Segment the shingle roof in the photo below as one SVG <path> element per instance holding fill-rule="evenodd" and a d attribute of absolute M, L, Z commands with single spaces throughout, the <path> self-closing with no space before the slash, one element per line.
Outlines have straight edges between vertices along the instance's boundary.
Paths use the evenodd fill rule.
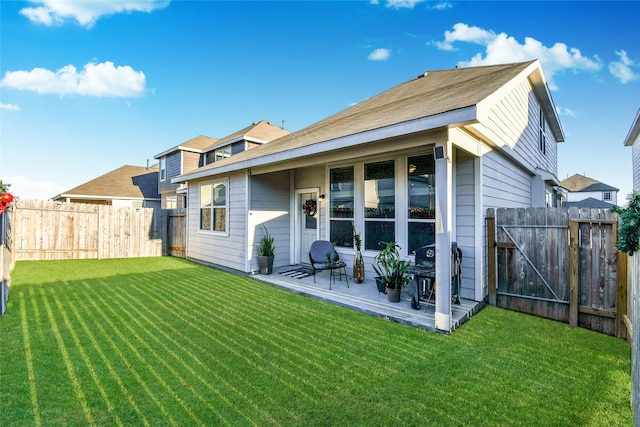
<path fill-rule="evenodd" d="M 574 175 L 560 182 L 561 186 L 572 192 L 584 192 L 607 191 L 620 191 L 616 188 L 580 174 L 574 174 Z"/>
<path fill-rule="evenodd" d="M 564 202 L 562 207 L 592 208 L 612 208 L 613 204 L 600 200 L 591 197 L 579 201 L 569 202 Z"/>
<path fill-rule="evenodd" d="M 233 141 L 243 140 L 241 139 L 262 143 L 269 142 L 289 134 L 290 132 L 265 120 L 261 120 L 250 125 L 240 130 L 218 140 L 213 144 L 209 145 L 204 151 L 209 151 L 217 147 L 225 145 Z"/>
<path fill-rule="evenodd" d="M 155 199 L 160 199 L 158 192 L 158 172 L 159 168 L 157 164 L 148 168 L 144 167 L 125 165 L 101 176 L 69 190 L 55 197 L 54 200 L 60 198 L 89 196 L 94 198 L 98 197 L 108 199 L 118 198 Z"/>
<path fill-rule="evenodd" d="M 379 129 L 402 123 L 456 111 L 475 106 L 509 82 L 537 61 L 531 61 L 520 63 L 444 70 L 427 72 L 407 82 L 401 84 L 301 130 L 279 138 L 273 142 L 232 156 L 222 161 L 205 166 L 182 176 L 176 181 L 180 181 L 207 174 L 215 173 L 215 169 L 267 156 L 310 146 L 348 136 Z M 556 121 L 555 127 L 562 136 L 560 123 Z"/>
<path fill-rule="evenodd" d="M 218 139 L 206 136 L 200 135 L 189 140 L 171 148 L 164 151 L 154 156 L 155 159 L 159 159 L 159 158 L 178 151 L 181 150 L 185 150 L 197 152 L 201 153 L 206 148 L 211 146 L 216 143 Z"/>

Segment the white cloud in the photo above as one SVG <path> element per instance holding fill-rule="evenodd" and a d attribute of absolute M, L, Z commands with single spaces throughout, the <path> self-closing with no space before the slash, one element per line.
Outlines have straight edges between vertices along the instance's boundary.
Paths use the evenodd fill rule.
<path fill-rule="evenodd" d="M 60 25 L 70 20 L 76 21 L 80 25 L 89 28 L 93 27 L 100 17 L 119 13 L 142 12 L 151 13 L 153 10 L 165 8 L 170 2 L 170 0 L 104 0 L 82 1 L 58 0 L 31 0 L 31 2 L 41 5 L 36 7 L 27 7 L 20 10 L 20 13 L 33 22 L 48 26 L 53 25 Z"/>
<path fill-rule="evenodd" d="M 572 118 L 576 118 L 578 117 L 576 112 L 568 108 L 564 107 L 556 107 L 556 110 L 559 116 L 567 116 Z"/>
<path fill-rule="evenodd" d="M 435 4 L 437 5 L 432 6 L 432 9 L 439 10 L 443 10 L 452 8 L 454 6 L 450 3 L 445 1 L 446 2 L 442 2 Z"/>
<path fill-rule="evenodd" d="M 79 73 L 73 65 L 67 65 L 54 72 L 43 68 L 35 68 L 30 71 L 7 71 L 4 77 L 0 82 L 0 87 L 31 91 L 41 94 L 76 95 L 106 97 L 135 97 L 140 96 L 144 93 L 146 81 L 143 71 L 136 71 L 129 66 L 116 66 L 111 62 L 107 61 L 102 63 L 91 62 L 85 65 Z"/>
<path fill-rule="evenodd" d="M 610 73 L 622 83 L 625 84 L 634 80 L 640 79 L 640 73 L 635 72 L 631 67 L 635 67 L 639 66 L 627 56 L 627 52 L 623 50 L 614 52 L 619 56 L 620 60 L 609 63 L 609 69 Z"/>
<path fill-rule="evenodd" d="M 18 105 L 12 104 L 8 104 L 0 103 L 0 109 L 12 111 L 16 111 L 20 110 L 20 107 Z"/>
<path fill-rule="evenodd" d="M 391 53 L 389 49 L 382 48 L 378 48 L 373 51 L 368 57 L 369 60 L 374 61 L 384 61 L 388 59 Z"/>
<path fill-rule="evenodd" d="M 386 5 L 387 7 L 396 9 L 407 8 L 412 9 L 415 5 L 424 1 L 425 0 L 387 0 L 387 4 Z"/>
<path fill-rule="evenodd" d="M 16 197 L 26 200 L 47 200 L 61 193 L 67 189 L 52 181 L 35 181 L 23 176 L 2 176 L 1 181 L 6 184 L 11 184 L 9 191 Z"/>
<path fill-rule="evenodd" d="M 444 41 L 434 43 L 440 50 L 455 50 L 454 43 L 459 42 L 465 42 L 477 44 L 485 47 L 485 52 L 476 54 L 471 60 L 458 62 L 458 66 L 462 67 L 488 65 L 504 63 L 521 62 L 538 58 L 542 64 L 551 89 L 557 89 L 554 83 L 554 76 L 566 70 L 594 72 L 603 68 L 599 58 L 591 59 L 586 57 L 576 48 L 569 48 L 566 44 L 557 42 L 551 47 L 544 46 L 540 41 L 530 37 L 525 38 L 524 44 L 519 43 L 515 38 L 503 33 L 497 34 L 492 31 L 473 26 L 469 26 L 463 23 L 453 25 L 453 31 L 446 31 Z"/>

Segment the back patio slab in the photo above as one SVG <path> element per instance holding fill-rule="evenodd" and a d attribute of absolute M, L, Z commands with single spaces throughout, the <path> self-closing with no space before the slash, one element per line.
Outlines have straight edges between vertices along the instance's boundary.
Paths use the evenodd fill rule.
<path fill-rule="evenodd" d="M 385 319 L 435 332 L 444 332 L 435 328 L 435 308 L 433 300 L 428 304 L 422 300 L 419 309 L 412 309 L 411 300 L 415 290 L 415 281 L 412 281 L 403 291 L 400 303 L 389 302 L 386 294 L 379 293 L 374 279 L 368 277 L 362 284 L 356 283 L 350 275 L 348 285 L 343 275 L 342 280 L 335 274 L 330 287 L 330 276 L 328 270 L 317 273 L 315 283 L 313 275 L 300 275 L 301 277 L 286 273 L 300 268 L 300 266 L 288 266 L 274 269 L 273 274 L 267 275 L 257 274 L 249 276 L 254 279 L 284 289 Z M 459 304 L 452 304 L 452 332 L 484 306 L 483 302 L 461 299 Z"/>

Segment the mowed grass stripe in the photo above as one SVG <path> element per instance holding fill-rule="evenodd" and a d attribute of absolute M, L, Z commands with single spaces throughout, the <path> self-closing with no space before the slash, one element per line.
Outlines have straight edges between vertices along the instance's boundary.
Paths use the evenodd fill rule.
<path fill-rule="evenodd" d="M 191 283 L 178 284 L 174 287 L 173 292 L 181 292 L 185 298 L 190 298 L 191 303 L 200 311 L 211 315 L 221 312 L 225 313 L 224 321 L 230 324 L 234 324 L 238 330 L 255 339 L 255 343 L 260 342 L 263 348 L 272 347 L 279 351 L 284 359 L 297 368 L 312 365 L 313 376 L 319 381 L 324 381 L 337 367 L 329 352 L 316 352 L 309 346 L 307 337 L 291 334 L 284 328 L 276 328 L 277 322 L 268 315 L 276 312 L 277 307 L 273 306 L 270 310 L 265 310 L 257 312 L 246 304 L 230 304 L 228 300 L 215 299 L 205 301 L 205 297 L 210 296 L 211 288 Z M 352 384 L 356 384 L 355 379 L 350 377 L 345 380 Z M 188 286 L 189 291 L 185 290 Z"/>
<path fill-rule="evenodd" d="M 36 380 L 34 366 L 33 355 L 31 347 L 31 339 L 29 331 L 29 323 L 27 317 L 26 303 L 24 297 L 24 293 L 20 293 L 19 296 L 20 314 L 21 320 L 21 328 L 23 332 L 24 349 L 29 385 L 29 394 L 31 403 L 31 407 L 33 414 L 34 424 L 38 426 L 42 425 L 41 417 L 38 399 L 37 385 Z"/>
<path fill-rule="evenodd" d="M 186 303 L 179 306 L 174 306 L 174 314 L 188 321 L 191 326 L 224 349 L 242 360 L 250 366 L 280 383 L 294 392 L 299 397 L 312 401 L 317 400 L 296 384 L 303 383 L 315 389 L 317 388 L 299 375 L 280 365 L 280 360 L 271 360 L 264 357 L 263 353 L 257 352 L 254 348 L 255 342 L 238 335 L 232 324 L 225 327 L 224 323 L 226 319 L 224 315 L 215 313 L 209 313 L 214 317 L 205 322 L 198 311 L 194 311 L 194 307 L 186 305 L 187 301 L 182 301 Z M 161 287 L 154 289 L 154 294 L 164 291 L 165 299 L 170 300 L 175 291 L 168 292 Z M 269 370 L 254 361 L 259 360 L 269 366 Z M 288 380 L 281 378 L 279 374 L 283 374 Z"/>
<path fill-rule="evenodd" d="M 215 367 L 224 371 L 224 376 L 214 370 L 193 351 L 189 351 L 187 355 L 203 370 L 213 376 L 216 381 L 232 391 L 266 419 L 274 423 L 277 422 L 262 407 L 258 406 L 251 396 L 258 395 L 274 404 L 277 402 L 268 394 L 248 381 L 245 376 L 240 375 L 225 364 L 216 364 Z M 167 341 L 173 343 L 176 348 L 197 350 L 200 355 L 210 354 L 210 349 L 206 349 L 201 345 L 174 327 L 174 323 L 167 321 L 165 317 L 161 316 L 155 311 L 149 311 L 148 315 L 152 318 L 150 326 L 159 334 L 163 336 Z M 157 299 L 158 293 L 151 294 L 144 291 L 147 287 L 142 283 L 138 291 L 144 298 L 137 297 L 133 294 L 128 294 L 126 303 L 132 306 L 136 305 L 143 306 L 148 299 L 153 298 L 155 304 L 161 305 L 168 299 Z M 205 386 L 217 394 L 229 392 L 227 390 L 221 391 L 215 388 L 207 381 Z M 175 303 L 180 303 L 180 300 L 174 303 L 166 304 L 163 308 L 173 307 Z M 239 387 L 249 389 L 244 393 Z M 296 414 L 290 413 L 291 418 Z M 234 382 L 240 386 L 234 386 Z"/>
<path fill-rule="evenodd" d="M 198 381 L 203 386 L 214 394 L 231 408 L 237 415 L 253 425 L 258 425 L 246 415 L 246 407 L 239 407 L 231 402 L 224 394 L 211 385 L 207 379 L 203 378 L 187 360 L 194 361 L 198 368 L 207 371 L 208 367 L 187 347 L 183 346 L 170 335 L 157 325 L 161 318 L 156 316 L 155 320 L 150 320 L 154 313 L 148 310 L 144 312 L 138 307 L 145 307 L 143 302 L 137 301 L 139 304 L 133 304 L 130 300 L 136 301 L 135 295 L 128 294 L 126 298 L 118 293 L 111 293 L 110 296 L 117 298 L 122 307 L 129 307 L 130 311 L 126 311 L 129 315 L 131 322 L 147 335 L 157 345 L 167 354 L 171 356 L 176 362 L 186 370 L 189 376 L 180 375 L 168 362 L 161 362 L 179 381 L 182 385 L 187 387 L 192 393 L 204 406 L 217 415 L 222 422 L 228 423 L 223 414 L 219 411 L 200 393 L 191 385 L 191 378 Z M 268 416 L 244 394 L 230 384 L 228 384 L 234 392 L 242 396 L 254 409 Z M 179 348 L 182 355 L 178 355 L 167 343 L 173 343 L 175 348 Z M 226 382 L 223 378 L 219 377 L 220 382 Z"/>
<path fill-rule="evenodd" d="M 136 381 L 142 388 L 149 398 L 161 412 L 166 422 L 174 426 L 180 425 L 169 412 L 152 390 L 152 385 L 148 383 L 142 378 L 141 373 L 135 367 L 121 349 L 123 345 L 127 347 L 136 358 L 141 362 L 138 366 L 140 366 L 140 370 L 150 370 L 147 362 L 140 356 L 138 351 L 111 320 L 96 302 L 92 299 L 87 299 L 94 312 L 94 317 L 97 313 L 104 323 L 100 322 L 96 322 L 96 326 L 110 345 L 111 349 L 125 365 Z M 108 334 L 103 325 L 105 324 L 109 326 Z M 114 341 L 113 335 L 117 336 L 118 342 Z M 91 286 L 86 285 L 87 290 L 91 288 Z"/>
<path fill-rule="evenodd" d="M 94 318 L 93 313 L 85 311 L 84 315 L 78 311 L 78 306 L 83 306 L 84 304 L 78 300 L 76 293 L 76 298 L 69 300 L 70 307 L 81 327 L 85 337 L 89 340 L 89 343 L 99 357 L 102 365 L 106 368 L 111 376 L 105 380 L 109 382 L 114 381 L 117 385 L 120 392 L 125 398 L 137 415 L 136 422 L 146 426 L 150 426 L 149 422 L 137 404 L 134 398 L 125 385 L 120 374 L 111 363 L 111 359 L 107 357 L 106 353 L 109 349 L 103 349 L 93 331 L 89 327 L 86 321 Z M 122 408 L 111 407 L 110 409 L 113 413 L 114 417 L 120 419 L 116 411 L 123 412 Z M 106 338 L 102 333 L 101 338 Z"/>
<path fill-rule="evenodd" d="M 104 388 L 99 377 L 96 372 L 93 362 L 89 357 L 74 327 L 72 326 L 67 313 L 67 309 L 72 310 L 72 306 L 67 305 L 63 306 L 58 295 L 53 295 L 52 298 L 65 326 L 68 333 L 72 338 L 74 346 L 74 351 L 78 352 L 84 364 L 84 367 L 95 385 L 95 388 L 101 396 L 101 401 L 106 405 L 108 413 L 113 416 L 113 420 L 118 427 L 123 425 L 122 421 L 115 411 L 115 408 Z M 87 410 L 91 413 L 97 409 L 95 407 L 92 411 L 88 406 L 85 398 L 85 403 Z M 92 415 L 90 419 L 94 420 L 97 418 Z M 81 370 L 79 367 L 74 370 Z"/>
<path fill-rule="evenodd" d="M 57 322 L 48 299 L 43 297 L 43 303 L 56 341 L 62 357 L 67 374 L 73 388 L 75 397 L 80 404 L 82 412 L 87 423 L 94 424 L 94 419 L 90 409 L 87 404 L 83 391 L 77 376 L 62 335 L 58 327 Z M 44 294 L 42 291 L 40 295 Z"/>
<path fill-rule="evenodd" d="M 180 406 L 190 418 L 200 425 L 204 425 L 202 420 L 199 419 L 190 406 L 186 404 L 182 396 L 178 395 L 173 385 L 168 383 L 153 365 L 149 364 L 141 352 L 141 347 L 145 348 L 154 361 L 159 362 L 165 370 L 173 375 L 176 380 L 184 387 L 189 387 L 195 391 L 190 385 L 186 383 L 183 376 L 177 374 L 173 368 L 155 348 L 141 336 L 137 329 L 132 326 L 130 322 L 124 321 L 121 325 L 129 332 L 134 339 L 135 345 L 129 340 L 118 330 L 116 333 L 123 343 L 128 346 L 134 355 L 138 358 L 140 362 L 145 363 L 148 371 L 162 387 Z M 134 319 L 125 311 L 118 312 L 113 308 L 117 304 L 109 303 L 108 296 L 113 294 L 113 292 L 107 293 L 94 292 L 91 287 L 87 287 L 87 291 L 99 302 L 109 310 L 112 314 L 120 317 L 125 316 L 134 322 Z M 109 325 L 114 325 L 110 321 Z"/>

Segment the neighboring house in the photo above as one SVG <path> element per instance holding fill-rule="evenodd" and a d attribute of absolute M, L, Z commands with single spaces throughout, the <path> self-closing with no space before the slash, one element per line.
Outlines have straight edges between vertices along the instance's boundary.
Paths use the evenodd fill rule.
<path fill-rule="evenodd" d="M 640 191 L 640 108 L 639 108 L 632 125 L 626 138 L 623 145 L 632 147 L 633 183 L 633 191 Z"/>
<path fill-rule="evenodd" d="M 143 167 L 126 165 L 121 167 L 58 195 L 51 199 L 57 201 L 98 204 L 118 206 L 160 208 L 160 196 L 157 191 L 158 173 L 158 165 Z"/>
<path fill-rule="evenodd" d="M 566 200 L 562 205 L 566 207 L 609 208 L 613 205 L 617 205 L 617 194 L 619 189 L 603 183 L 594 179 L 578 174 L 576 174 L 560 182 L 560 186 L 568 190 Z"/>
<path fill-rule="evenodd" d="M 353 232 L 357 231 L 362 237 L 367 276 L 372 279 L 374 259 L 384 241 L 397 241 L 405 258 L 412 261 L 415 249 L 435 242 L 438 248 L 436 258 L 436 328 L 451 330 L 450 249 L 454 241 L 463 252 L 461 297 L 481 302 L 487 296 L 484 221 L 487 208 L 544 206 L 557 200 L 557 144 L 565 137 L 538 60 L 520 63 L 427 72 L 301 130 L 282 137 L 274 141 L 176 177 L 171 182 L 188 185 L 187 234 L 187 258 L 247 272 L 257 272 L 258 244 L 266 226 L 275 239 L 275 267 L 308 262 L 308 250 L 313 240 L 331 240 L 342 259 L 351 264 L 354 255 Z M 303 208 L 306 201 L 316 201 L 318 210 L 310 217 Z"/>
<path fill-rule="evenodd" d="M 163 209 L 172 209 L 181 208 L 186 206 L 186 185 L 176 184 L 171 182 L 171 178 L 195 169 L 199 166 L 200 159 L 205 149 L 215 143 L 217 139 L 200 135 L 153 157 L 159 161 L 159 170 L 158 179 L 156 184 L 162 199 L 161 205 Z"/>
<path fill-rule="evenodd" d="M 162 208 L 169 209 L 187 207 L 187 184 L 171 182 L 173 177 L 190 172 L 201 166 L 207 165 L 261 145 L 288 134 L 289 132 L 264 120 L 254 123 L 222 139 L 217 139 L 204 136 L 199 136 L 154 156 L 160 163 L 160 172 L 158 184 L 159 191 L 162 196 Z"/>

